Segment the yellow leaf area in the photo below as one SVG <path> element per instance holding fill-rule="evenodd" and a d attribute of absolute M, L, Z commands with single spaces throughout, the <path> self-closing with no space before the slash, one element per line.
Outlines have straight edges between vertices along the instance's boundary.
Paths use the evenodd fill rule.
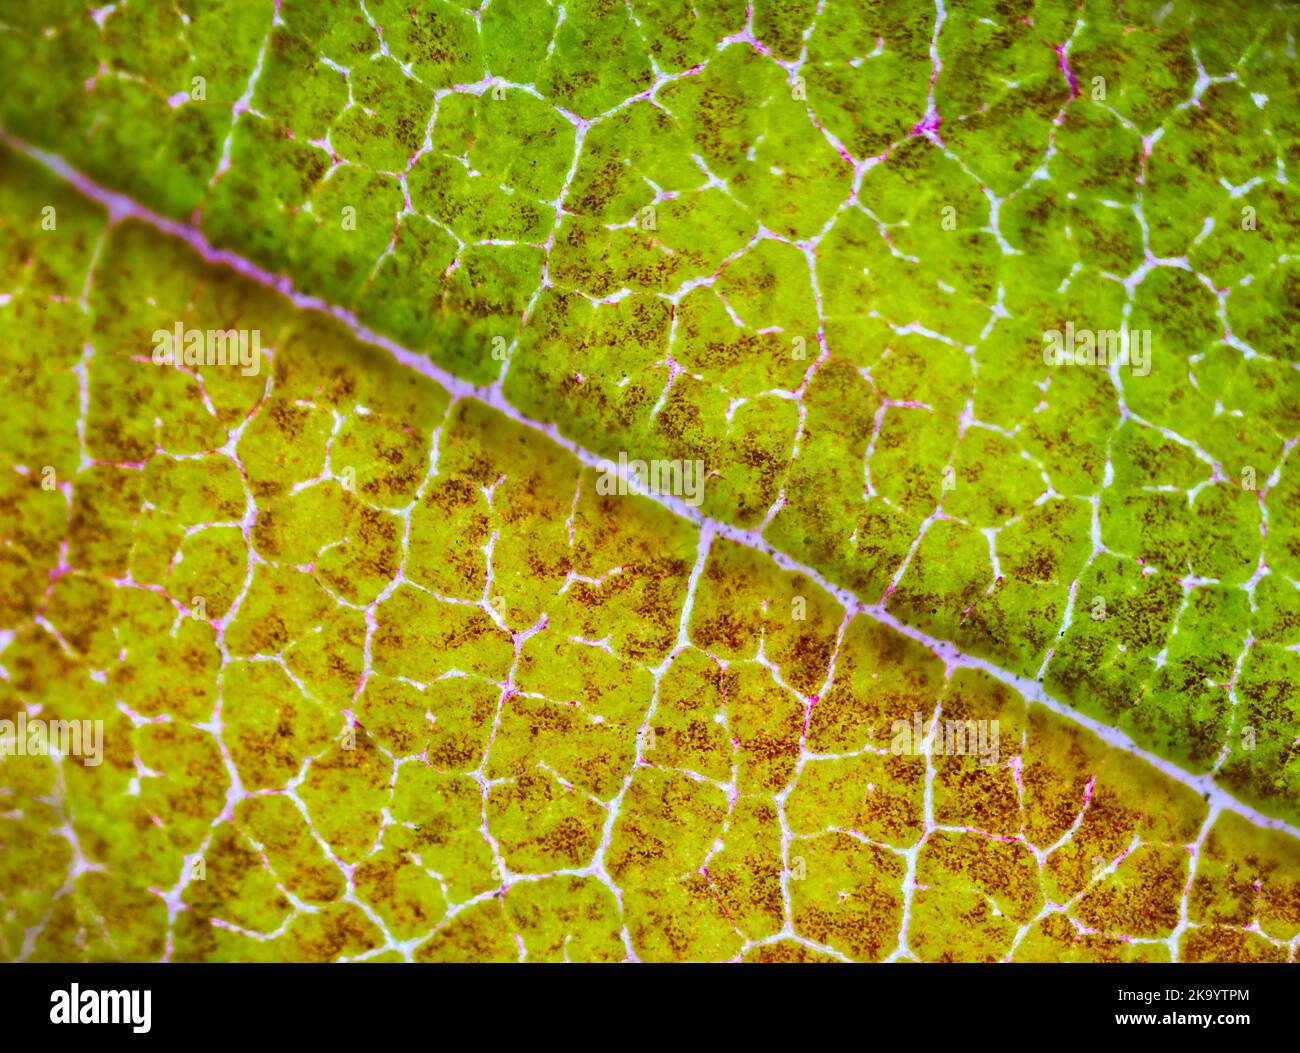
<path fill-rule="evenodd" d="M 636 496 L 599 495 L 594 471 L 542 435 L 475 399 L 453 399 L 438 384 L 335 324 L 135 223 L 113 225 L 73 193 L 8 158 L 4 215 L 0 325 L 6 404 L 0 489 L 0 720 L 103 721 L 103 763 L 68 754 L 0 759 L 0 957 L 11 960 L 755 961 L 792 960 L 1293 960 L 1300 937 L 1300 847 L 1287 833 L 1262 827 L 979 670 L 941 656 L 754 551 Z M 185 327 L 259 330 L 264 355 L 255 374 L 228 367 L 176 368 L 151 361 L 151 333 L 182 321 Z M 998 722 L 996 758 L 944 751 L 933 720 Z M 59 206 L 57 236 L 28 221 L 46 200 Z M 928 729 L 901 752 L 897 727 Z"/>

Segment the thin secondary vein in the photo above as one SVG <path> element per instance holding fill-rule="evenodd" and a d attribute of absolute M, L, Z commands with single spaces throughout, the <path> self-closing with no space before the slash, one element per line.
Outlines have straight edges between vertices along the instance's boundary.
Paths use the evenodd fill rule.
<path fill-rule="evenodd" d="M 206 262 L 228 268 L 259 285 L 279 292 L 299 309 L 332 316 L 359 341 L 388 351 L 399 363 L 439 383 L 455 400 L 470 399 L 489 405 L 516 423 L 542 434 L 592 469 L 606 467 L 607 460 L 563 435 L 556 426 L 527 417 L 505 398 L 500 380 L 485 386 L 471 384 L 361 322 L 353 311 L 297 289 L 287 275 L 276 275 L 233 251 L 216 248 L 198 228 L 163 216 L 120 192 L 107 189 L 57 155 L 39 148 L 0 128 L 0 144 L 36 162 L 107 211 L 110 226 L 132 219 L 185 243 Z M 1138 757 L 1167 776 L 1199 793 L 1214 809 L 1231 811 L 1255 825 L 1280 831 L 1300 840 L 1300 827 L 1261 812 L 1219 787 L 1211 774 L 1196 775 L 1143 748 L 1121 730 L 1091 718 L 1049 695 L 1040 683 L 1004 669 L 987 660 L 963 653 L 954 645 L 904 623 L 880 604 L 867 604 L 852 591 L 827 579 L 821 572 L 800 563 L 754 531 L 715 520 L 676 496 L 647 492 L 633 475 L 627 474 L 628 488 L 711 534 L 764 553 L 783 569 L 798 573 L 815 582 L 849 611 L 860 613 L 923 644 L 951 668 L 958 667 L 980 669 L 1031 700 L 1089 730 L 1109 746 Z"/>

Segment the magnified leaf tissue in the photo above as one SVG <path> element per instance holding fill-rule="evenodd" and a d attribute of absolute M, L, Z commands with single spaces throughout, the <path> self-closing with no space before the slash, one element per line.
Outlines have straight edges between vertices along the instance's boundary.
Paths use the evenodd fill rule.
<path fill-rule="evenodd" d="M 0 31 L 0 959 L 41 961 L 1290 961 L 1300 942 L 1300 5 L 1259 0 L 752 0 L 121 0 L 105 4 L 2 0 Z"/>

